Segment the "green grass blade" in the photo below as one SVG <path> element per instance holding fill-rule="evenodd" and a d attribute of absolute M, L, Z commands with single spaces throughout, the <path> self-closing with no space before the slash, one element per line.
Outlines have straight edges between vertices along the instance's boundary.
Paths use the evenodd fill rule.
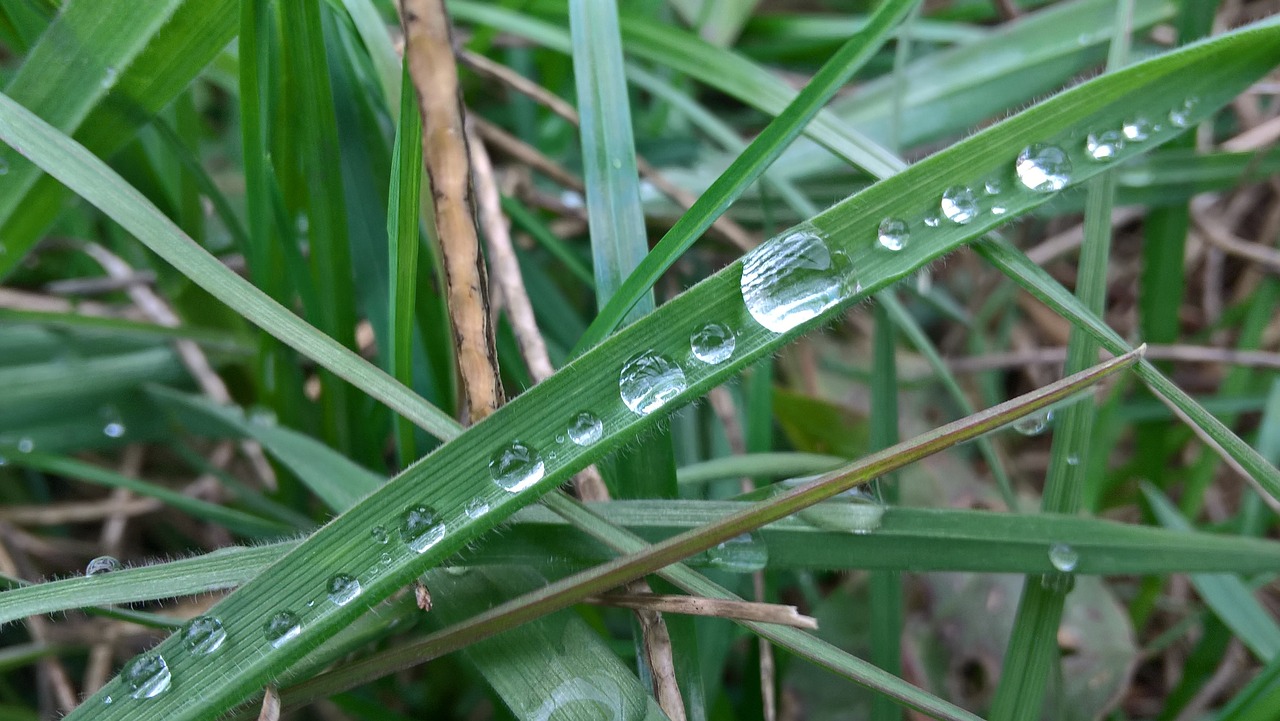
<path fill-rule="evenodd" d="M 438 437 L 451 438 L 459 432 L 453 420 L 353 352 L 322 333 L 245 281 L 204 250 L 97 158 L 6 96 L 0 96 L 0 137 L 33 160 L 45 170 L 106 213 L 174 267 L 255 324 L 347 380 Z"/>
<path fill-rule="evenodd" d="M 1209 607 L 1257 657 L 1265 663 L 1275 658 L 1280 650 L 1280 626 L 1255 597 L 1252 590 L 1237 576 L 1225 574 L 1201 573 L 1192 575 L 1193 585 Z M 1159 490 L 1149 483 L 1143 485 L 1143 492 L 1155 515 L 1165 527 L 1191 532 L 1191 525 Z"/>
<path fill-rule="evenodd" d="M 846 42 L 795 97 L 732 163 L 643 259 L 601 311 L 579 344 L 578 351 L 594 345 L 621 324 L 629 311 L 656 282 L 731 205 L 747 188 L 751 186 L 797 137 L 830 99 L 880 48 L 897 25 L 914 8 L 914 3 L 885 0 L 866 26 Z M 588 193 L 592 184 L 588 176 Z"/>
<path fill-rule="evenodd" d="M 232 0 L 166 0 L 141 4 L 122 0 L 67 5 L 42 35 L 4 92 L 63 132 L 71 134 L 97 154 L 110 155 L 130 141 L 144 120 L 168 104 L 233 37 L 237 3 Z M 5 193 L 0 198 L 0 235 L 8 253 L 0 253 L 0 278 L 10 273 L 58 215 L 67 192 L 52 178 L 42 176 L 39 167 L 7 151 L 0 156 L 8 165 Z"/>
<path fill-rule="evenodd" d="M 390 202 L 387 215 L 391 276 L 391 289 L 389 301 L 390 334 L 387 341 L 390 375 L 408 387 L 413 387 L 413 346 L 420 233 L 418 212 L 423 168 L 421 149 L 422 122 L 411 83 L 407 81 L 407 65 L 402 72 L 399 122 L 393 151 Z M 402 468 L 419 456 L 415 451 L 414 429 L 403 417 L 397 417 L 393 422 L 398 455 Z"/>
<path fill-rule="evenodd" d="M 898 393 L 898 378 L 896 370 L 896 331 L 889 311 L 879 304 L 874 312 L 873 359 L 871 386 L 871 416 L 870 447 L 874 450 L 890 447 L 899 441 Z M 870 576 L 872 662 L 879 668 L 896 676 L 902 676 L 903 586 L 900 573 L 896 571 L 881 571 Z M 875 490 L 885 504 L 895 505 L 900 497 L 896 476 L 889 474 L 874 481 Z M 877 696 L 872 703 L 873 718 L 890 720 L 902 718 L 902 711 L 893 700 L 883 696 Z"/>

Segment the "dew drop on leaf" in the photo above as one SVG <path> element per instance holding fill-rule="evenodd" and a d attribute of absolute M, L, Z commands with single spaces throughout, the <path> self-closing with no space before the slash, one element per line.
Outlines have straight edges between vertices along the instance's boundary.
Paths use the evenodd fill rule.
<path fill-rule="evenodd" d="M 194 617 L 184 625 L 180 634 L 182 643 L 187 650 L 194 655 L 209 655 L 220 649 L 227 637 L 225 629 L 221 621 L 217 617 L 206 615 Z"/>
<path fill-rule="evenodd" d="M 338 574 L 330 578 L 326 586 L 326 591 L 328 599 L 337 606 L 343 606 L 349 603 L 362 593 L 362 586 L 357 578 L 349 574 Z"/>
<path fill-rule="evenodd" d="M 446 529 L 437 512 L 432 507 L 424 505 L 415 505 L 405 510 L 401 517 L 400 532 L 402 540 L 409 548 L 418 553 L 422 553 L 443 539 Z"/>
<path fill-rule="evenodd" d="M 707 558 L 709 565 L 722 570 L 739 573 L 750 573 L 764 569 L 768 561 L 768 549 L 759 533 L 753 532 L 737 536 L 721 543 L 707 551 Z"/>
<path fill-rule="evenodd" d="M 264 636 L 272 646 L 278 648 L 300 634 L 301 626 L 297 615 L 291 611 L 285 610 L 273 615 L 263 626 Z"/>
<path fill-rule="evenodd" d="M 630 410 L 640 415 L 647 415 L 657 410 L 686 389 L 686 378 L 683 370 L 672 359 L 653 351 L 646 351 L 631 357 L 622 367 L 619 374 L 619 390 L 621 399 Z"/>
<path fill-rule="evenodd" d="M 489 464 L 491 475 L 496 484 L 505 491 L 513 493 L 521 491 L 535 484 L 545 476 L 545 467 L 542 457 L 537 450 L 521 441 L 515 440 L 492 455 Z"/>
<path fill-rule="evenodd" d="M 1072 164 L 1065 151 L 1057 146 L 1046 144 L 1033 144 L 1024 149 L 1019 155 L 1015 164 L 1015 172 L 1022 184 L 1033 191 L 1044 193 L 1055 192 L 1063 189 L 1071 180 Z"/>
<path fill-rule="evenodd" d="M 754 319 L 764 327 L 776 333 L 783 333 L 813 318 L 840 301 L 845 285 L 842 272 L 823 237 L 810 225 L 801 225 L 772 238 L 751 251 L 744 259 L 740 285 L 744 303 Z"/>
<path fill-rule="evenodd" d="M 1086 151 L 1091 159 L 1102 162 L 1113 160 L 1124 145 L 1125 137 L 1122 131 L 1116 130 L 1107 130 L 1097 133 L 1090 133 L 1086 139 Z"/>
<path fill-rule="evenodd" d="M 713 321 L 702 326 L 691 335 L 690 342 L 693 356 L 702 362 L 713 365 L 724 362 L 731 358 L 736 347 L 736 339 L 732 331 L 725 325 Z"/>
<path fill-rule="evenodd" d="M 96 576 L 117 571 L 122 570 L 123 566 L 120 561 L 111 556 L 101 556 L 91 560 L 86 567 L 85 576 Z"/>
<path fill-rule="evenodd" d="M 877 241 L 882 248 L 892 251 L 902 250 L 906 245 L 910 236 L 909 230 L 906 222 L 897 218 L 886 218 L 879 224 L 877 232 Z"/>
<path fill-rule="evenodd" d="M 172 676 L 165 659 L 158 653 L 146 653 L 136 657 L 125 666 L 122 673 L 122 678 L 131 691 L 132 698 L 137 699 L 152 698 L 164 692 L 171 686 Z"/>
<path fill-rule="evenodd" d="M 951 222 L 962 225 L 972 222 L 978 216 L 980 209 L 979 204 L 976 196 L 972 189 L 962 186 L 953 186 L 944 191 L 940 205 L 943 215 Z"/>
<path fill-rule="evenodd" d="M 1064 573 L 1073 571 L 1077 566 L 1079 558 L 1078 554 L 1070 545 L 1063 543 L 1056 543 L 1051 546 L 1049 550 L 1049 559 L 1054 568 Z"/>
<path fill-rule="evenodd" d="M 568 438 L 576 445 L 585 447 L 593 444 L 600 440 L 603 434 L 603 424 L 599 417 L 588 411 L 581 411 L 574 415 L 568 426 L 567 431 Z"/>

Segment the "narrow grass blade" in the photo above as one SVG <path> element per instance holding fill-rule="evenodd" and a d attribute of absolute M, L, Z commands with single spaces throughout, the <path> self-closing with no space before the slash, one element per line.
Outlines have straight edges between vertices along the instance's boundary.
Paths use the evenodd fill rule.
<path fill-rule="evenodd" d="M 100 160 L 7 97 L 0 94 L 0 137 L 110 216 L 194 282 L 273 335 L 344 378 L 438 437 L 448 439 L 459 433 L 455 422 L 399 383 L 333 339 L 324 335 L 231 271 L 192 240 Z"/>
<path fill-rule="evenodd" d="M 407 387 L 412 387 L 414 320 L 418 255 L 420 240 L 418 207 L 422 184 L 422 167 L 421 146 L 422 122 L 406 66 L 402 71 L 399 122 L 393 151 L 390 202 L 387 215 L 391 277 L 391 296 L 389 300 L 390 333 L 387 341 L 391 375 Z M 413 427 L 401 416 L 393 422 L 400 465 L 404 466 L 416 459 Z"/>

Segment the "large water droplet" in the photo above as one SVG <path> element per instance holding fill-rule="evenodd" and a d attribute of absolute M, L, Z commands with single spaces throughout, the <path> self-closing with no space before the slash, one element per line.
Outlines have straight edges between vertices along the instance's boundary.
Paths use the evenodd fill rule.
<path fill-rule="evenodd" d="M 172 679 L 171 673 L 164 658 L 158 653 L 148 653 L 137 656 L 124 667 L 122 677 L 126 685 L 130 688 L 132 698 L 137 699 L 152 698 L 164 692 L 170 687 Z"/>
<path fill-rule="evenodd" d="M 349 603 L 362 593 L 362 586 L 357 578 L 348 574 L 337 574 L 330 579 L 326 586 L 327 598 L 336 605 L 343 606 Z"/>
<path fill-rule="evenodd" d="M 477 519 L 486 514 L 490 509 L 490 505 L 486 499 L 482 497 L 475 497 L 466 504 L 464 511 L 469 518 L 473 519 Z"/>
<path fill-rule="evenodd" d="M 803 520 L 813 526 L 827 530 L 864 534 L 872 532 L 880 527 L 886 507 L 862 486 L 857 486 L 840 493 L 830 499 L 801 510 L 797 515 Z"/>
<path fill-rule="evenodd" d="M 379 525 L 372 528 L 370 534 L 373 541 L 381 546 L 389 542 L 389 534 L 384 526 Z"/>
<path fill-rule="evenodd" d="M 686 389 L 686 379 L 683 370 L 668 357 L 652 351 L 647 351 L 631 357 L 622 367 L 619 377 L 619 387 L 621 399 L 631 411 L 641 415 L 647 415 L 657 410 Z"/>
<path fill-rule="evenodd" d="M 545 466 L 541 456 L 537 450 L 517 439 L 492 455 L 489 465 L 492 477 L 498 486 L 511 493 L 519 492 L 537 483 L 545 475 Z"/>
<path fill-rule="evenodd" d="M 1189 97 L 1179 105 L 1170 110 L 1168 117 L 1171 124 L 1179 128 L 1185 128 L 1190 126 L 1192 117 L 1195 109 L 1199 102 L 1198 98 L 1194 97 Z"/>
<path fill-rule="evenodd" d="M 756 532 L 743 534 L 723 542 L 707 551 L 707 558 L 709 565 L 722 570 L 739 573 L 749 573 L 764 569 L 768 560 L 768 549 L 762 537 Z"/>
<path fill-rule="evenodd" d="M 822 236 L 812 226 L 799 226 L 766 242 L 753 250 L 744 258 L 741 280 L 741 291 L 745 305 L 755 320 L 770 331 L 783 333 L 813 318 L 840 301 L 844 285 L 841 271 Z"/>
<path fill-rule="evenodd" d="M 121 570 L 123 567 L 120 561 L 111 556 L 101 556 L 91 560 L 86 567 L 85 576 L 95 576 Z"/>
<path fill-rule="evenodd" d="M 416 505 L 408 509 L 402 514 L 400 528 L 401 538 L 408 547 L 418 553 L 422 553 L 443 539 L 446 531 L 445 525 L 439 518 L 438 514 L 432 507 L 424 505 Z"/>
<path fill-rule="evenodd" d="M 877 239 L 880 246 L 891 251 L 900 251 L 906 246 L 910 236 L 909 230 L 906 222 L 897 218 L 886 218 L 878 225 Z"/>
<path fill-rule="evenodd" d="M 1122 131 L 1116 130 L 1107 130 L 1097 133 L 1090 133 L 1086 140 L 1086 149 L 1089 156 L 1093 159 L 1099 161 L 1109 161 L 1114 159 L 1124 145 L 1125 137 Z"/>
<path fill-rule="evenodd" d="M 226 640 L 227 634 L 221 621 L 213 616 L 204 615 L 193 618 L 184 625 L 181 632 L 181 639 L 185 648 L 194 655 L 208 655 L 218 650 Z"/>
<path fill-rule="evenodd" d="M 978 216 L 980 209 L 978 199 L 971 188 L 960 186 L 953 186 L 944 191 L 940 205 L 943 215 L 950 221 L 957 224 L 968 224 Z"/>
<path fill-rule="evenodd" d="M 1137 117 L 1124 122 L 1122 129 L 1123 135 L 1127 140 L 1139 142 L 1147 140 L 1154 131 L 1154 127 L 1150 120 L 1144 117 Z"/>
<path fill-rule="evenodd" d="M 713 365 L 721 363 L 731 358 L 736 346 L 736 340 L 732 330 L 720 323 L 711 322 L 704 325 L 692 334 L 690 340 L 691 348 L 693 356 L 702 362 Z"/>
<path fill-rule="evenodd" d="M 1070 181 L 1072 165 L 1065 151 L 1056 146 L 1047 144 L 1033 144 L 1024 149 L 1016 160 L 1015 171 L 1022 184 L 1035 192 L 1055 192 L 1064 188 Z"/>
<path fill-rule="evenodd" d="M 301 628 L 299 620 L 295 613 L 285 610 L 275 614 L 264 624 L 263 628 L 265 637 L 272 646 L 278 648 L 300 634 Z"/>
<path fill-rule="evenodd" d="M 1023 417 L 1013 423 L 1014 430 L 1023 435 L 1030 436 L 1041 435 L 1050 425 L 1053 418 L 1053 413 L 1050 409 L 1045 411 L 1036 412 Z"/>
<path fill-rule="evenodd" d="M 594 414 L 588 411 L 581 411 L 572 418 L 567 429 L 567 435 L 574 444 L 585 447 L 593 444 L 601 439 L 603 432 L 603 425 L 601 420 Z"/>
<path fill-rule="evenodd" d="M 1050 547 L 1048 555 L 1051 563 L 1057 570 L 1065 573 L 1073 571 L 1076 567 L 1079 559 L 1078 553 L 1069 545 L 1064 543 L 1056 543 Z"/>

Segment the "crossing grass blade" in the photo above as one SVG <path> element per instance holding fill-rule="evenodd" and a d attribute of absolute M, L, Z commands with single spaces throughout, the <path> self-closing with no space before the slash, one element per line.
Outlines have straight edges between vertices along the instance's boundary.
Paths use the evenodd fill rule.
<path fill-rule="evenodd" d="M 885 253 L 874 244 L 876 225 L 885 217 L 920 218 L 952 184 L 974 184 L 994 173 L 1012 173 L 1012 160 L 1031 142 L 1058 142 L 1079 153 L 1067 139 L 1073 130 L 1115 126 L 1137 108 L 1168 108 L 1195 92 L 1200 98 L 1197 120 L 1276 65 L 1280 53 L 1275 20 L 1249 26 L 1088 82 L 1014 116 L 813 217 L 810 225 L 857 270 L 863 291 L 846 295 L 815 317 L 780 334 L 765 331 L 742 303 L 741 264 L 736 262 L 620 332 L 368 496 L 213 608 L 236 641 L 219 656 L 198 662 L 183 653 L 176 638 L 163 642 L 156 651 L 167 655 L 176 690 L 199 674 L 203 694 L 161 694 L 145 704 L 100 705 L 101 697 L 91 699 L 69 718 L 176 720 L 209 716 L 240 702 L 358 616 L 365 605 L 382 599 L 588 464 L 659 424 L 662 412 L 640 417 L 630 412 L 618 396 L 617 371 L 629 356 L 644 348 L 683 355 L 692 323 L 716 319 L 738 331 L 735 357 L 718 367 L 686 367 L 686 389 L 669 400 L 664 412 L 694 398 L 804 332 L 826 321 L 854 300 L 913 273 L 924 264 L 970 242 L 1000 222 L 1042 205 L 1046 195 L 1012 192 L 1006 217 L 983 216 L 971 223 L 921 232 L 901 252 Z M 0 136 L 58 176 L 132 231 L 171 252 L 167 257 L 186 273 L 198 276 L 209 269 L 187 252 L 180 234 L 148 215 L 148 206 L 78 147 L 5 97 L 0 99 Z M 534 448 L 549 448 L 568 417 L 556 399 L 571 394 L 604 420 L 602 441 L 588 448 L 563 448 L 554 461 L 544 457 L 543 478 L 517 493 L 506 493 L 491 483 L 488 462 L 494 452 L 517 439 Z M 303 613 L 304 630 L 295 641 L 274 649 L 262 638 L 262 624 L 280 608 L 304 609 L 334 573 L 361 573 L 362 603 L 331 608 L 321 603 Z M 433 506 L 449 531 L 422 555 L 396 543 L 390 564 L 378 563 L 383 548 L 366 540 L 374 525 L 398 527 L 401 514 L 415 503 Z M 223 293 L 277 332 L 296 332 L 298 319 L 257 300 Z M 490 502 L 489 514 L 468 520 L 462 507 L 476 497 Z M 1080 160 L 1073 182 L 1082 182 L 1103 169 Z M 101 693 L 129 695 L 119 678 Z M 1098 322 L 1087 313 L 1072 315 L 1076 323 Z M 1155 136 L 1151 146 L 1173 135 L 1169 132 Z M 1223 427 L 1225 441 L 1236 437 Z M 373 390 L 396 387 L 373 384 Z"/>

